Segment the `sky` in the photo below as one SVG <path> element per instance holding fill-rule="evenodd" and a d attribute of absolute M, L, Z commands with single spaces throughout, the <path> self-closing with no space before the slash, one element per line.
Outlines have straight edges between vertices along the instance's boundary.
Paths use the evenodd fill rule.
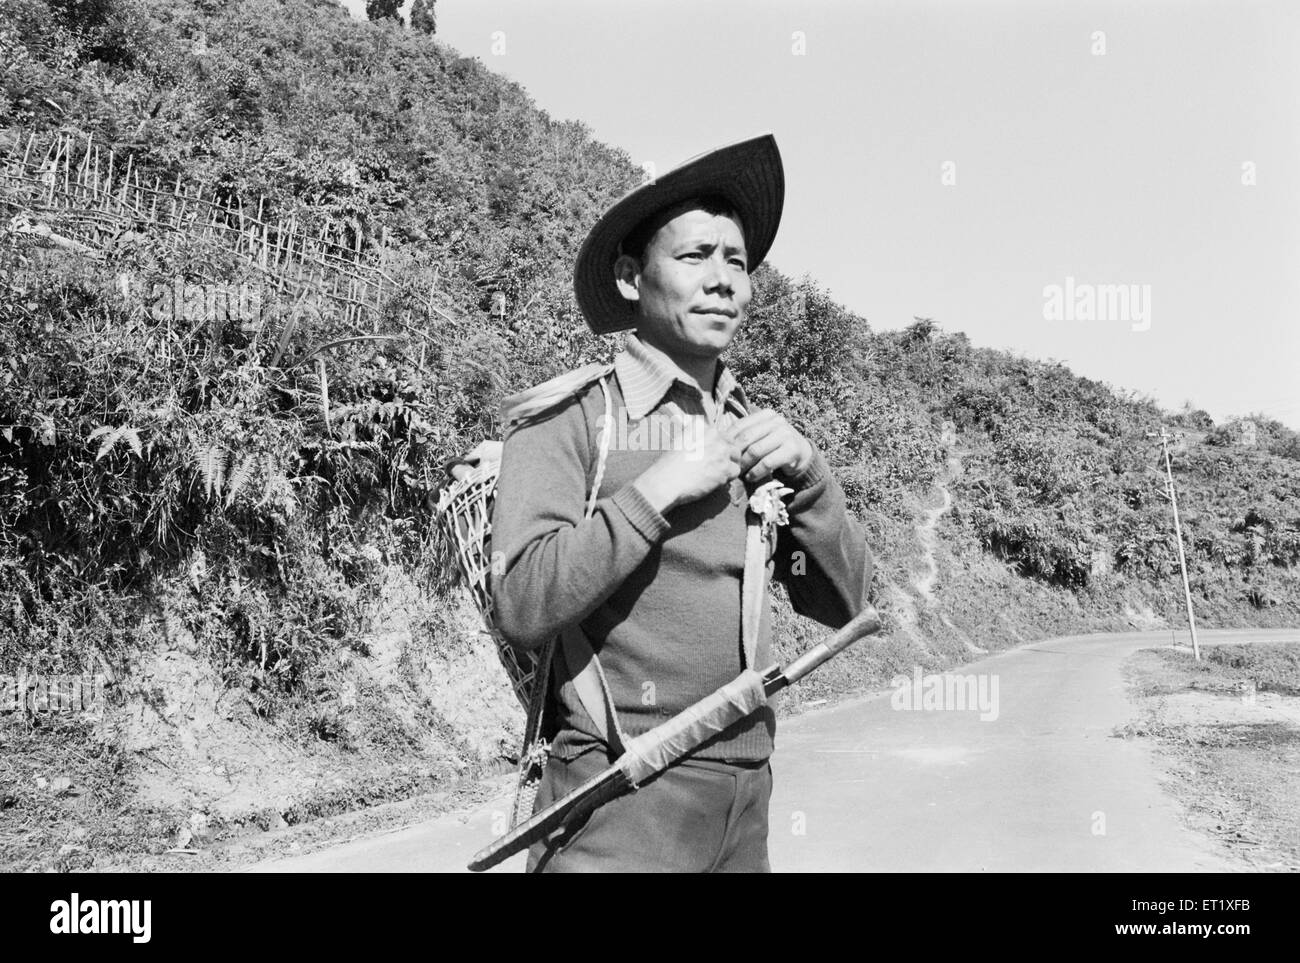
<path fill-rule="evenodd" d="M 597 138 L 662 171 L 713 146 L 773 131 L 785 162 L 786 198 L 782 225 L 768 261 L 789 275 L 809 275 L 877 330 L 900 328 L 920 315 L 981 345 L 1063 362 L 1080 374 L 1178 409 L 1188 399 L 1217 419 L 1259 411 L 1300 430 L 1300 56 L 1300 4 L 1293 1 L 1061 2 L 777 0 L 437 0 L 438 39 L 523 86 L 555 118 L 582 120 Z M 364 0 L 344 0 L 356 14 Z"/>

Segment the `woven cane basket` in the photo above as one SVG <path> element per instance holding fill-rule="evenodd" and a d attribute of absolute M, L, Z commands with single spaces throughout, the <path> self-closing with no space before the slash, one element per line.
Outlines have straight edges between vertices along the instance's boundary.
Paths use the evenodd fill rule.
<path fill-rule="evenodd" d="M 474 468 L 443 490 L 436 508 L 437 519 L 444 538 L 453 549 L 459 570 L 496 645 L 498 656 L 506 671 L 515 694 L 524 708 L 528 709 L 541 652 L 518 652 L 508 644 L 493 623 L 491 596 L 488 582 L 491 566 L 488 547 L 491 531 L 491 513 L 500 462 L 493 460 Z"/>
<path fill-rule="evenodd" d="M 453 481 L 441 491 L 435 509 L 439 528 L 473 597 L 515 694 L 527 714 L 511 823 L 511 829 L 530 814 L 549 753 L 544 722 L 548 701 L 546 687 L 556 646 L 554 637 L 538 650 L 520 652 L 513 648 L 494 624 L 490 581 L 492 562 L 490 550 L 491 518 L 502 448 L 499 442 L 485 442 L 448 470 Z M 605 378 L 610 372 L 609 366 L 590 365 L 515 396 L 503 407 L 514 415 L 502 418 L 509 424 L 545 411 L 595 379 L 599 379 L 605 404 L 605 426 L 611 423 L 611 396 Z M 586 516 L 591 517 L 604 472 L 609 448 L 609 430 L 601 430 L 594 486 L 588 496 Z"/>
<path fill-rule="evenodd" d="M 512 829 L 531 813 L 548 755 L 548 744 L 540 735 L 546 692 L 534 683 L 548 671 L 554 648 L 554 641 L 540 649 L 520 653 L 510 646 L 493 623 L 490 586 L 491 560 L 489 551 L 492 509 L 500 462 L 494 458 L 483 460 L 477 467 L 457 470 L 455 481 L 442 491 L 436 507 L 436 515 L 442 536 L 451 547 L 459 569 L 487 629 L 495 642 L 496 650 L 516 696 L 527 713 L 510 822 Z"/>

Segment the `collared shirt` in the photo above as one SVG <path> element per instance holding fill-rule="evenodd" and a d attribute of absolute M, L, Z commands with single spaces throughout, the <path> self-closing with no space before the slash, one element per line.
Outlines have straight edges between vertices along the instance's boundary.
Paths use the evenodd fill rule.
<path fill-rule="evenodd" d="M 630 419 L 641 419 L 657 407 L 668 395 L 669 401 L 681 407 L 683 401 L 689 403 L 682 409 L 686 413 L 704 413 L 701 391 L 664 352 L 642 340 L 634 331 L 627 336 L 624 349 L 615 359 L 614 364 Z M 749 409 L 748 399 L 729 368 L 719 360 L 713 393 L 715 411 L 743 418 Z"/>
<path fill-rule="evenodd" d="M 712 411 L 705 405 L 703 392 L 666 353 L 641 339 L 634 331 L 627 336 L 624 349 L 613 361 L 624 405 L 614 418 L 615 449 L 676 450 L 688 442 L 683 436 L 697 435 L 701 425 L 706 424 L 724 432 L 732 428 L 749 413 L 749 401 L 733 373 L 722 361 L 718 360 L 712 395 Z M 729 487 L 731 501 L 737 505 L 747 497 L 743 480 L 736 478 Z"/>

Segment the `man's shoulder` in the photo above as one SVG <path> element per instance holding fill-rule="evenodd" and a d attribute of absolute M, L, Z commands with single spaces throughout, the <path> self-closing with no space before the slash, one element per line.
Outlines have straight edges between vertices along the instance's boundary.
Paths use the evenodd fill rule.
<path fill-rule="evenodd" d="M 505 399 L 501 406 L 501 419 L 506 440 L 521 432 L 531 435 L 571 432 L 580 433 L 596 424 L 605 407 L 605 392 L 601 385 L 603 380 L 609 387 L 612 401 L 618 395 L 612 364 L 592 364 L 563 374 Z"/>

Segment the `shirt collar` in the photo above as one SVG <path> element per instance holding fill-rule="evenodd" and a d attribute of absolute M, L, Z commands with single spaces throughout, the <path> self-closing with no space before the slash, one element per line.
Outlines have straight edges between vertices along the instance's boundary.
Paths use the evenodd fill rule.
<path fill-rule="evenodd" d="M 694 391 L 699 390 L 665 353 L 643 341 L 633 332 L 627 336 L 624 349 L 613 360 L 629 418 L 641 419 L 660 404 L 674 383 L 679 383 Z M 718 371 L 713 393 L 716 404 L 733 406 L 743 416 L 749 409 L 748 401 L 743 390 L 728 367 L 719 360 Z"/>

